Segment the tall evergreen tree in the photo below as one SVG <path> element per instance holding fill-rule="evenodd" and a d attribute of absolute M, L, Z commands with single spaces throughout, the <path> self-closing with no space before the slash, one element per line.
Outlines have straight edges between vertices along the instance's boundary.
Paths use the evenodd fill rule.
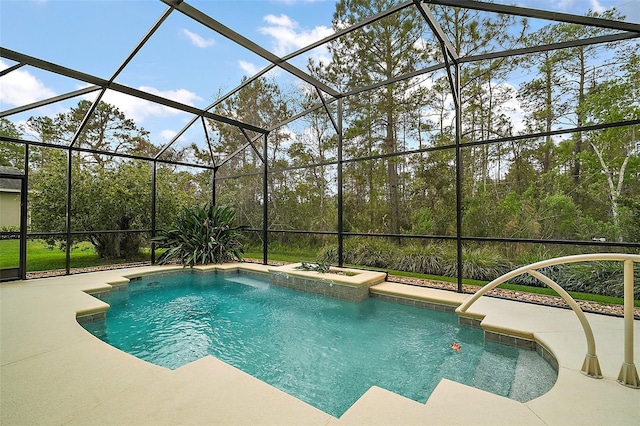
<path fill-rule="evenodd" d="M 293 103 L 288 92 L 281 88 L 273 78 L 260 78 L 245 87 L 234 95 L 217 106 L 216 113 L 267 129 L 285 120 L 291 113 Z M 238 152 L 248 141 L 244 134 L 235 127 L 217 122 L 208 122 L 216 136 L 212 147 L 222 160 L 232 154 L 238 153 L 220 169 L 220 176 L 231 176 L 241 173 L 258 173 L 262 170 L 263 140 L 259 139 L 254 144 Z M 261 176 L 255 175 L 245 178 L 220 180 L 218 184 L 219 192 L 222 196 L 220 202 L 232 201 L 237 205 L 238 219 L 255 227 L 261 227 L 262 222 L 261 205 L 263 201 Z M 268 156 L 266 160 L 270 168 L 286 166 L 286 160 L 282 158 L 283 146 L 289 139 L 289 133 L 281 128 L 270 132 L 268 139 Z M 270 190 L 271 215 L 270 222 L 283 223 L 281 215 L 285 214 L 284 210 L 279 208 L 279 191 L 290 187 L 276 174 L 270 174 L 268 183 Z M 259 135 L 247 131 L 247 137 L 253 138 Z"/>
<path fill-rule="evenodd" d="M 407 8 L 336 41 L 330 46 L 331 62 L 316 67 L 322 78 L 343 91 L 349 91 L 382 81 L 419 69 L 431 52 L 423 42 L 426 23 L 414 8 Z M 410 107 L 421 102 L 406 101 L 411 97 L 424 95 L 421 91 L 412 89 L 409 81 L 401 81 L 349 98 L 346 121 L 351 126 L 344 132 L 353 142 L 352 147 L 371 147 L 369 152 L 359 152 L 355 155 L 393 154 L 399 150 L 399 126 L 404 116 L 413 112 Z M 385 161 L 385 194 L 388 220 L 385 231 L 398 234 L 402 228 L 401 215 L 402 193 L 398 157 L 387 157 Z M 359 22 L 366 18 L 395 6 L 395 0 L 342 0 L 337 3 L 332 23 L 336 30 Z M 374 228 L 381 224 L 370 223 Z M 369 185 L 369 193 L 375 186 Z"/>

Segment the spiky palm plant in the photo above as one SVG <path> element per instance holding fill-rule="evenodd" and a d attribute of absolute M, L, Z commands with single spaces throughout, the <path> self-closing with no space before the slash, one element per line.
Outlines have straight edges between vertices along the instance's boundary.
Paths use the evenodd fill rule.
<path fill-rule="evenodd" d="M 191 208 L 184 208 L 177 219 L 174 227 L 161 230 L 160 235 L 152 239 L 159 247 L 168 249 L 158 258 L 158 264 L 164 264 L 177 259 L 181 263 L 186 266 L 193 266 L 197 264 L 223 263 L 235 260 L 241 261 L 244 253 L 243 238 L 241 231 L 248 227 L 242 225 L 238 226 L 234 225 L 235 211 L 228 206 L 207 205 Z"/>

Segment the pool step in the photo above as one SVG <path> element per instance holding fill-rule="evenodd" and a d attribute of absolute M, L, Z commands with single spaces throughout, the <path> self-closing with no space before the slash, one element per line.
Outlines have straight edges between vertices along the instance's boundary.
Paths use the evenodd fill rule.
<path fill-rule="evenodd" d="M 554 383 L 553 377 L 557 377 L 557 374 L 551 365 L 538 354 L 534 351 L 521 351 L 520 355 L 517 362 L 514 381 L 509 394 L 509 398 L 522 402 L 527 402 L 545 393 L 551 388 Z"/>
<path fill-rule="evenodd" d="M 494 353 L 485 348 L 476 367 L 471 385 L 477 388 L 499 395 L 508 396 L 513 386 L 514 379 L 507 376 L 497 376 L 498 370 L 494 367 L 499 364 L 504 364 L 505 362 L 516 363 L 516 360 L 507 359 L 503 356 Z"/>

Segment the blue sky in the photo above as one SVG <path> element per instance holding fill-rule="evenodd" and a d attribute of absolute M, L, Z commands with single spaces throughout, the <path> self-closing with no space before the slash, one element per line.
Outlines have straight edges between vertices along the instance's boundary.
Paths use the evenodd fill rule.
<path fill-rule="evenodd" d="M 103 1 L 45 0 L 0 0 L 0 46 L 107 79 L 113 74 L 120 64 L 167 8 L 164 3 L 154 0 Z M 115 80 L 120 83 L 198 107 L 204 107 L 211 103 L 217 93 L 227 91 L 238 85 L 243 75 L 251 75 L 268 64 L 265 60 L 174 11 L 142 50 Z M 291 0 L 186 0 L 190 5 L 208 14 L 240 34 L 282 56 L 332 33 L 331 20 L 335 7 L 335 1 Z M 87 84 L 27 67 L 0 78 L 0 111 L 81 88 Z M 152 137 L 159 142 L 170 139 L 191 117 L 186 114 L 114 93 L 108 93 L 105 100 L 115 104 L 140 125 L 152 131 Z M 589 9 L 601 11 L 614 6 L 633 22 L 640 22 L 640 0 L 519 0 L 517 5 L 570 13 L 583 14 Z M 32 115 L 56 114 L 78 103 L 79 98 L 9 118 L 19 123 Z M 283 86 L 298 84 L 293 77 L 282 71 L 274 75 Z M 0 59 L 0 70 L 14 64 L 10 60 Z M 318 49 L 311 54 L 317 58 L 326 55 L 326 50 Z M 303 69 L 306 58 L 293 63 Z M 93 99 L 96 95 L 90 94 L 85 98 Z"/>

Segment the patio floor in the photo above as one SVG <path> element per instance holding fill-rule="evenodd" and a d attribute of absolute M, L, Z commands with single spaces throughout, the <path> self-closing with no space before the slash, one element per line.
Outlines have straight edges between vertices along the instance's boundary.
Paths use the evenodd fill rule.
<path fill-rule="evenodd" d="M 548 393 L 527 403 L 521 403 L 447 380 L 442 380 L 425 405 L 379 388 L 371 388 L 341 418 L 337 419 L 210 356 L 173 370 L 153 365 L 122 352 L 97 339 L 82 328 L 75 319 L 78 314 L 90 314 L 104 309 L 104 303 L 86 293 L 109 289 L 108 282 L 122 282 L 123 277 L 166 269 L 170 267 L 141 267 L 1 284 L 0 292 L 0 425 L 43 424 L 229 424 L 311 425 L 506 424 L 564 425 L 575 424 L 640 425 L 640 390 L 625 387 L 615 382 L 623 361 L 623 319 L 587 313 L 595 335 L 598 355 L 604 378 L 594 379 L 584 376 L 580 370 L 586 351 L 586 341 L 577 316 L 567 310 L 484 297 L 474 304 L 468 312 L 486 316 L 482 324 L 488 330 L 533 336 L 554 354 L 559 364 L 558 381 Z M 379 290 L 449 304 L 458 304 L 469 295 L 383 282 Z M 634 322 L 635 363 L 640 361 L 640 320 Z M 264 266 L 241 264 L 247 268 L 266 271 Z"/>

